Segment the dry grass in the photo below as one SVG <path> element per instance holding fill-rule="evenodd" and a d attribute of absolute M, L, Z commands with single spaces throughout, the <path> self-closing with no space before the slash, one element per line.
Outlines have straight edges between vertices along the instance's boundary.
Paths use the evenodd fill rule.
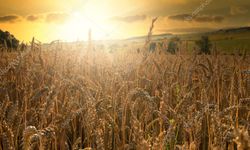
<path fill-rule="evenodd" d="M 20 63 L 15 69 L 11 69 L 4 75 L 0 77 L 0 110 L 1 114 L 0 121 L 0 150 L 23 149 L 27 150 L 38 149 L 42 150 L 55 149 L 65 150 L 70 149 L 92 149 L 103 150 L 131 149 L 145 150 L 150 149 L 155 150 L 166 149 L 171 150 L 178 149 L 186 150 L 207 149 L 211 150 L 234 149 L 245 150 L 250 148 L 250 74 L 245 70 L 250 70 L 250 56 L 223 56 L 215 55 L 211 56 L 199 55 L 170 55 L 155 53 L 144 56 L 133 49 L 120 52 L 110 53 L 95 51 L 87 53 L 78 49 L 74 50 L 64 50 L 56 49 L 51 51 L 31 52 L 22 58 Z M 0 63 L 1 69 L 13 59 L 15 54 L 2 54 Z"/>

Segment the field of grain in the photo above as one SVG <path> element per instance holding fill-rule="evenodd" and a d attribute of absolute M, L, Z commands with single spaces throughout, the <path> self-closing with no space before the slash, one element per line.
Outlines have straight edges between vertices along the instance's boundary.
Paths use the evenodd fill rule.
<path fill-rule="evenodd" d="M 89 150 L 171 150 L 217 150 L 232 149 L 245 150 L 250 149 L 250 56 L 246 55 L 239 56 L 225 55 L 172 55 L 158 52 L 152 53 L 141 51 L 128 47 L 122 51 L 111 52 L 95 50 L 91 51 L 80 49 L 61 49 L 57 46 L 53 50 L 28 51 L 20 53 L 1 53 L 0 64 L 1 71 L 6 67 L 10 69 L 1 72 L 0 81 L 0 150 L 12 150 L 16 149 L 33 150 L 76 150 L 80 149 Z M 12 62 L 12 67 L 8 66 Z"/>

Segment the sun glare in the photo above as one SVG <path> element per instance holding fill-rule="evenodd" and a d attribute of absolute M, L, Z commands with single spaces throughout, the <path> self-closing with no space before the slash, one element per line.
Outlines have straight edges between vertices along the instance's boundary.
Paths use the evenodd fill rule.
<path fill-rule="evenodd" d="M 102 17 L 99 13 L 98 17 L 96 14 L 91 15 L 91 14 L 86 15 L 84 12 L 72 12 L 70 15 L 69 19 L 62 25 L 61 30 L 62 39 L 66 41 L 86 40 L 88 39 L 88 32 L 91 28 L 92 32 L 94 41 L 95 40 L 103 40 L 111 38 L 110 34 L 113 30 L 113 25 L 109 23 L 104 21 L 101 19 Z"/>
<path fill-rule="evenodd" d="M 67 22 L 63 24 L 62 31 L 64 36 L 62 38 L 67 41 L 73 41 L 84 38 L 85 28 L 87 28 L 86 23 L 85 24 L 84 20 L 80 14 L 81 13 L 74 12 L 76 13 L 72 13 L 68 21 Z"/>
<path fill-rule="evenodd" d="M 74 8 L 70 14 L 68 19 L 64 24 L 59 27 L 60 32 L 61 31 L 59 36 L 63 40 L 70 41 L 83 40 L 87 40 L 89 31 L 91 28 L 92 34 L 92 39 L 95 40 L 103 40 L 121 38 L 122 33 L 121 35 L 118 31 L 120 26 L 116 23 L 110 20 L 110 18 L 114 15 L 111 9 L 110 5 L 108 5 L 105 1 L 99 2 L 101 1 L 87 1 L 83 5 L 79 4 L 78 6 Z"/>

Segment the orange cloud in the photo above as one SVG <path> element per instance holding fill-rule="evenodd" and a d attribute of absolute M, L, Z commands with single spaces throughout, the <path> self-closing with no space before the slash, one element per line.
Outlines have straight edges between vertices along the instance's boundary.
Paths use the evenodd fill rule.
<path fill-rule="evenodd" d="M 249 9 L 245 7 L 239 6 L 231 6 L 230 9 L 230 14 L 232 15 L 245 14 L 249 11 Z"/>
<path fill-rule="evenodd" d="M 42 16 L 40 15 L 30 15 L 26 17 L 27 22 L 28 21 L 33 21 L 31 22 L 36 21 L 42 18 Z"/>
<path fill-rule="evenodd" d="M 173 15 L 168 17 L 168 19 L 178 21 L 188 21 L 203 22 L 214 22 L 218 23 L 223 21 L 225 18 L 226 17 L 215 15 L 217 16 L 207 15 L 200 15 L 192 17 L 191 15 L 187 14 L 179 14 L 177 15 Z M 187 20 L 186 18 L 190 18 L 189 17 L 193 18 L 191 20 Z"/>
<path fill-rule="evenodd" d="M 8 22 L 9 23 L 13 23 L 17 21 L 18 21 L 18 20 L 20 17 L 16 15 L 8 15 L 4 16 L 0 16 L 0 23 L 4 23 Z"/>
<path fill-rule="evenodd" d="M 147 17 L 146 15 L 136 15 L 132 16 L 120 17 L 113 17 L 112 20 L 120 21 L 129 23 L 139 21 L 145 20 Z"/>
<path fill-rule="evenodd" d="M 65 13 L 50 13 L 46 15 L 46 17 L 45 21 L 48 23 L 63 23 L 69 18 L 69 14 Z"/>

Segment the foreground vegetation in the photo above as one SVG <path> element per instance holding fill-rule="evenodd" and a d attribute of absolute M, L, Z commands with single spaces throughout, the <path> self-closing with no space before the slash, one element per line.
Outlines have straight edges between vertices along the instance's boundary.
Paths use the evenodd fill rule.
<path fill-rule="evenodd" d="M 23 149 L 27 150 L 36 149 L 44 150 L 53 149 L 95 149 L 99 150 L 106 149 L 135 149 L 142 150 L 151 149 L 155 150 L 166 149 L 170 150 L 179 149 L 187 150 L 206 149 L 218 150 L 223 149 L 234 149 L 245 150 L 250 148 L 249 132 L 250 128 L 250 57 L 246 55 L 241 56 L 203 55 L 171 55 L 159 52 L 149 53 L 128 48 L 127 50 L 110 53 L 98 50 L 89 52 L 82 49 L 62 50 L 58 48 L 53 50 L 29 51 L 23 55 L 16 53 L 1 53 L 0 66 L 4 68 L 15 59 L 19 58 L 15 65 L 7 72 L 0 76 L 0 109 L 1 113 L 0 122 L 0 150 Z"/>

